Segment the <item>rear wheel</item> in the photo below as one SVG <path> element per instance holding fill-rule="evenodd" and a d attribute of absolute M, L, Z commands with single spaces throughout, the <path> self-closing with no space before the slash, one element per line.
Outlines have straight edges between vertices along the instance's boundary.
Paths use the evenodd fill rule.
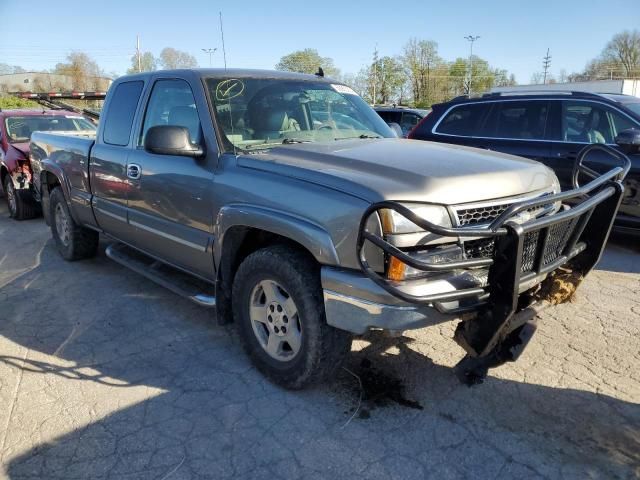
<path fill-rule="evenodd" d="M 99 238 L 98 232 L 79 226 L 73 219 L 70 213 L 66 200 L 60 187 L 56 187 L 50 194 L 50 216 L 52 220 L 51 225 L 52 234 L 59 252 L 66 260 L 71 261 L 92 257 L 96 255 L 98 246 Z"/>
<path fill-rule="evenodd" d="M 5 178 L 3 187 L 9 211 L 10 217 L 19 220 L 34 218 L 38 212 L 37 207 L 29 191 L 20 190 L 16 190 L 10 176 L 7 174 Z"/>
<path fill-rule="evenodd" d="M 260 371 L 275 382 L 287 388 L 297 389 L 327 379 L 339 366 L 343 358 L 350 351 L 351 335 L 328 325 L 325 320 L 324 307 L 317 265 L 303 253 L 287 246 L 274 246 L 259 250 L 248 256 L 240 266 L 233 283 L 233 310 L 235 322 L 245 350 Z"/>

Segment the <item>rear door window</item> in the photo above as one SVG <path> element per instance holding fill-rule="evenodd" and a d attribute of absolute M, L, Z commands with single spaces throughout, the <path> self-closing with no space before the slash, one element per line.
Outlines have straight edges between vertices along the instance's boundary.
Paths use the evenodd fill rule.
<path fill-rule="evenodd" d="M 449 111 L 440 122 L 436 128 L 435 133 L 469 137 L 480 136 L 485 136 L 485 122 L 491 107 L 491 103 L 471 103 L 455 106 Z"/>
<path fill-rule="evenodd" d="M 544 140 L 546 125 L 549 109 L 549 101 L 507 101 L 496 103 L 496 108 L 494 112 L 494 126 L 488 136 L 505 139 L 530 140 Z"/>
<path fill-rule="evenodd" d="M 143 81 L 121 82 L 116 88 L 110 102 L 107 113 L 104 118 L 105 123 L 104 128 L 103 139 L 106 144 L 121 146 L 128 145 L 132 127 L 133 121 L 144 83 Z"/>

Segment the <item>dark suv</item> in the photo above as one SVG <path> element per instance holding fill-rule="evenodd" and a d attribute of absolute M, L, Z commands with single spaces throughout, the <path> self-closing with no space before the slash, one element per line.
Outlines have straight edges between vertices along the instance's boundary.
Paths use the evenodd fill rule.
<path fill-rule="evenodd" d="M 478 98 L 458 97 L 447 103 L 434 105 L 432 113 L 427 116 L 409 133 L 408 138 L 456 144 L 493 150 L 525 157 L 539 161 L 554 169 L 564 189 L 571 185 L 574 161 L 578 152 L 586 145 L 592 143 L 606 144 L 621 150 L 619 133 L 625 132 L 624 137 L 637 137 L 640 142 L 640 98 L 617 94 L 599 94 L 579 92 L 520 92 L 511 94 L 503 93 L 491 93 Z M 626 191 L 616 222 L 616 229 L 630 233 L 640 233 L 640 146 L 630 149 L 626 140 L 624 149 L 632 161 L 632 168 L 625 182 Z M 605 171 L 617 161 L 607 154 L 595 151 L 587 158 L 593 169 Z"/>
<path fill-rule="evenodd" d="M 399 125 L 402 132 L 402 136 L 406 137 L 411 130 L 426 116 L 429 114 L 430 110 L 424 109 L 419 109 L 397 106 L 374 106 L 374 109 L 385 122 L 390 125 L 394 123 Z"/>

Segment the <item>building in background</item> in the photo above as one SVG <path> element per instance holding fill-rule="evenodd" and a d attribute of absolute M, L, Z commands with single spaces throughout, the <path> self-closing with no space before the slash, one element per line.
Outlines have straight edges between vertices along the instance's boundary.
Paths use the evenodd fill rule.
<path fill-rule="evenodd" d="M 39 92 L 70 91 L 74 90 L 81 91 L 106 91 L 112 82 L 112 78 L 97 76 L 89 76 L 80 74 L 76 76 L 43 72 L 25 72 L 0 75 L 0 92 Z"/>
<path fill-rule="evenodd" d="M 618 80 L 599 80 L 579 82 L 524 85 L 505 87 L 494 87 L 489 92 L 508 92 L 531 91 L 578 91 L 594 93 L 599 93 L 622 94 L 640 97 L 640 80 L 636 79 L 622 79 Z"/>

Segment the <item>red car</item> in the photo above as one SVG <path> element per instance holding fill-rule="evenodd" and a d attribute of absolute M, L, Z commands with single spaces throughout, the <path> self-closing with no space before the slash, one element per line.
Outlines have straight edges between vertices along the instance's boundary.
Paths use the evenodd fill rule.
<path fill-rule="evenodd" d="M 0 110 L 0 182 L 8 205 L 10 216 L 19 220 L 35 217 L 39 210 L 39 203 L 33 194 L 32 181 L 32 171 L 29 158 L 29 143 L 32 132 L 37 131 L 53 131 L 84 132 L 88 133 L 95 132 L 96 126 L 88 119 L 73 112 L 61 110 Z"/>

